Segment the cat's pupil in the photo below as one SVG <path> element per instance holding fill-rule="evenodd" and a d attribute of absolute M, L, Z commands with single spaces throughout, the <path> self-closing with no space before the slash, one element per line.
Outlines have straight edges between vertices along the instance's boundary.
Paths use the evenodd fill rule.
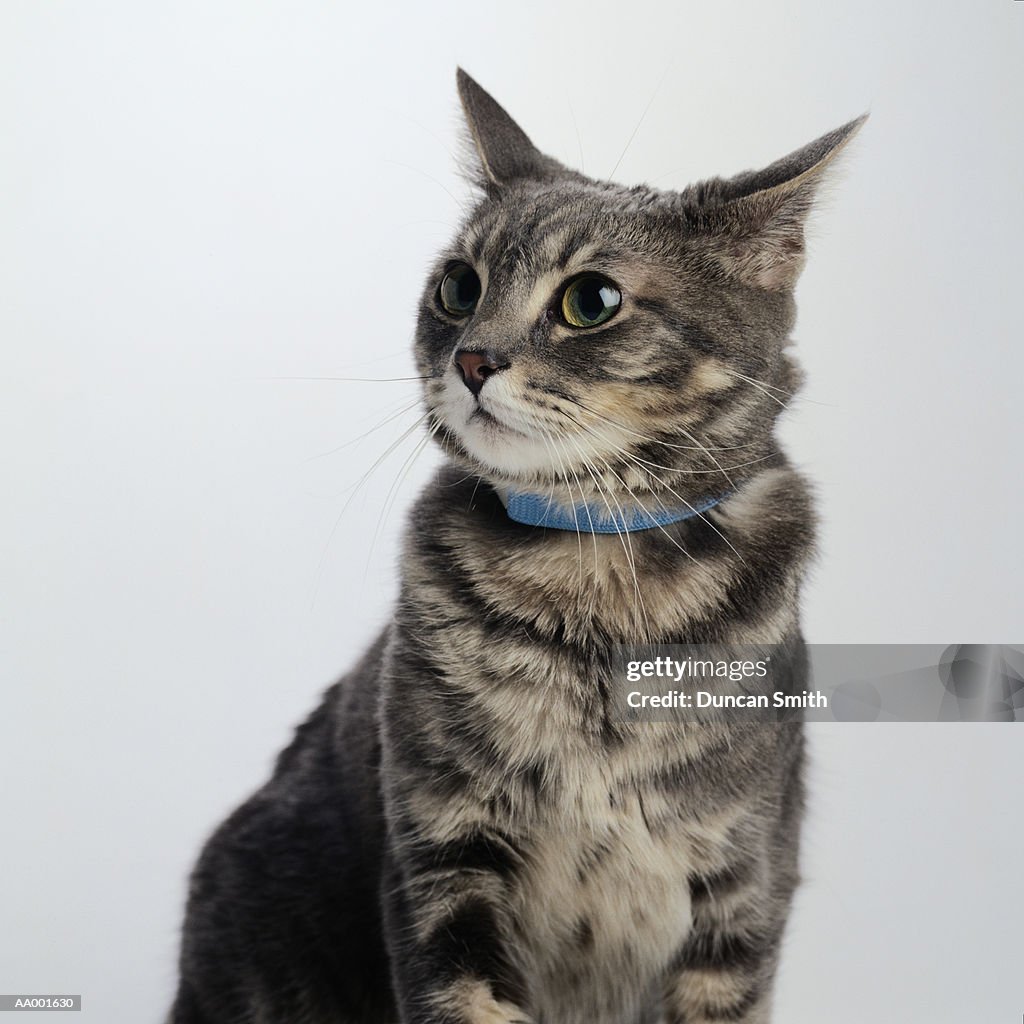
<path fill-rule="evenodd" d="M 585 319 L 592 320 L 597 319 L 609 303 L 610 295 L 609 289 L 593 281 L 589 281 L 584 283 L 580 290 L 578 305 Z"/>

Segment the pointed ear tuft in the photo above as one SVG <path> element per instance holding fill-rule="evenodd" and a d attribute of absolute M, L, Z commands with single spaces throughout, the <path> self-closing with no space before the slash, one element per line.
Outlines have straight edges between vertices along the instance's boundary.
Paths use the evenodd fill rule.
<path fill-rule="evenodd" d="M 866 113 L 759 171 L 746 172 L 726 181 L 708 182 L 694 190 L 699 195 L 698 230 L 705 236 L 713 261 L 730 276 L 766 290 L 782 290 L 794 287 L 805 260 L 805 224 L 828 170 L 867 119 Z M 693 197 L 688 190 L 683 199 Z"/>
<path fill-rule="evenodd" d="M 564 171 L 561 165 L 535 148 L 528 137 L 503 108 L 462 69 L 457 68 L 457 86 L 478 167 L 473 168 L 469 176 L 478 184 L 486 188 L 507 185 L 519 179 L 550 180 Z"/>

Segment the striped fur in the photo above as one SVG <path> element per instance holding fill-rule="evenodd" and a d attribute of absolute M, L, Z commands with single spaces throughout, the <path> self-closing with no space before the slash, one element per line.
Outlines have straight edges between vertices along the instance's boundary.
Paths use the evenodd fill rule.
<path fill-rule="evenodd" d="M 850 124 L 763 171 L 671 193 L 591 181 L 542 155 L 492 99 L 463 74 L 459 87 L 477 157 L 478 205 L 429 276 L 415 342 L 430 426 L 449 460 L 408 518 L 399 602 L 391 623 L 356 668 L 335 685 L 280 758 L 273 778 L 209 840 L 193 876 L 173 1024 L 216 1022 L 503 1024 L 690 1024 L 767 1021 L 785 921 L 796 881 L 804 748 L 800 725 L 625 723 L 611 708 L 611 654 L 618 643 L 778 643 L 775 667 L 799 690 L 807 672 L 798 621 L 799 590 L 813 544 L 814 515 L 807 487 L 777 448 L 773 424 L 800 380 L 786 349 L 794 314 L 792 287 L 803 258 L 802 224 L 821 173 L 857 126 Z M 499 493 L 510 484 L 546 491 L 557 501 L 676 506 L 724 493 L 724 500 L 705 515 L 624 537 L 541 530 L 508 519 Z M 619 285 L 623 306 L 608 322 L 585 332 L 565 325 L 556 312 L 565 282 L 582 271 L 599 272 Z M 473 315 L 455 319 L 438 302 L 438 281 L 456 260 L 474 267 L 483 290 Z M 503 367 L 473 396 L 452 360 L 459 348 L 499 352 Z"/>

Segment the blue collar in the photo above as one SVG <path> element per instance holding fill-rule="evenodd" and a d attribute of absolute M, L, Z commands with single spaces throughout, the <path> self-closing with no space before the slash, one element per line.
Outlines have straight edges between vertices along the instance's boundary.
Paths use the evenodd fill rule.
<path fill-rule="evenodd" d="M 609 508 L 602 502 L 579 502 L 569 506 L 558 504 L 547 494 L 509 490 L 503 497 L 509 519 L 526 525 L 581 533 L 604 534 L 626 533 L 662 527 L 700 515 L 719 504 L 727 495 L 723 494 L 682 508 L 660 506 L 656 511 L 649 511 L 636 505 Z"/>

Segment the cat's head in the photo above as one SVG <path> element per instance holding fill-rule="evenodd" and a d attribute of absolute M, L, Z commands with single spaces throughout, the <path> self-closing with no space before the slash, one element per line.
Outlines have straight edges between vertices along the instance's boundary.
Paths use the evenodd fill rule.
<path fill-rule="evenodd" d="M 773 423 L 800 381 L 784 350 L 794 318 L 793 289 L 804 260 L 804 223 L 826 169 L 864 119 L 854 120 L 764 169 L 725 180 L 716 178 L 677 192 L 593 180 L 540 153 L 506 112 L 461 69 L 457 83 L 474 151 L 472 176 L 481 194 L 476 205 L 430 273 L 423 297 L 415 347 L 433 430 L 449 456 L 496 483 L 543 488 L 558 486 L 589 496 L 603 490 L 703 495 L 725 491 L 771 456 Z"/>

